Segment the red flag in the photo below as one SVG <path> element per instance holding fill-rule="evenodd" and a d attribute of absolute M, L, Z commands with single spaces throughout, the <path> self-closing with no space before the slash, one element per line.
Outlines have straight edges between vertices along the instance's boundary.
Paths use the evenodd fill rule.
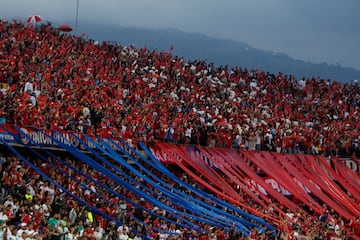
<path fill-rule="evenodd" d="M 170 51 L 173 51 L 174 49 L 174 47 L 171 43 L 170 47 Z"/>

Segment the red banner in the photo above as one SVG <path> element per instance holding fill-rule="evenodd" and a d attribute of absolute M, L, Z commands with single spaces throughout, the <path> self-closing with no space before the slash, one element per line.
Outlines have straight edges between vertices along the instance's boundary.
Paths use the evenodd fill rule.
<path fill-rule="evenodd" d="M 182 161 L 182 160 L 178 158 L 174 158 L 174 156 L 170 156 L 169 153 L 168 153 L 157 144 L 149 148 L 154 156 L 156 157 L 156 159 L 165 164 L 179 164 L 177 163 Z"/>
<path fill-rule="evenodd" d="M 168 163 L 180 165 L 185 169 L 189 165 L 215 186 L 222 190 L 226 195 L 233 199 L 239 198 L 239 194 L 235 192 L 236 186 L 262 205 L 269 195 L 276 198 L 280 202 L 287 205 L 288 209 L 296 210 L 297 206 L 284 196 L 286 195 L 293 196 L 297 199 L 308 205 L 319 214 L 324 211 L 323 207 L 313 199 L 313 194 L 320 199 L 331 208 L 347 219 L 360 215 L 359 207 L 355 204 L 359 195 L 352 185 L 348 184 L 348 181 L 330 168 L 330 165 L 325 163 L 319 156 L 307 155 L 288 155 L 276 153 L 266 152 L 244 151 L 238 152 L 232 149 L 219 148 L 213 148 L 194 146 L 179 146 L 160 143 L 155 145 L 152 151 L 157 158 L 164 163 Z M 354 193 L 351 195 L 357 199 L 355 200 L 351 198 L 334 181 L 336 180 L 341 183 L 343 187 Z M 219 170 L 229 178 L 232 183 L 222 182 L 223 178 L 217 170 Z M 261 177 L 257 172 L 258 168 L 265 173 L 265 177 Z M 260 194 L 263 200 L 257 199 Z"/>

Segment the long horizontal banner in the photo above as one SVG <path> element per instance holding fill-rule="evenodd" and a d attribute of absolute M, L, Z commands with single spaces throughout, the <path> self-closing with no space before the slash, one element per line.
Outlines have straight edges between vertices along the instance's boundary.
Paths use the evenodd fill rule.
<path fill-rule="evenodd" d="M 84 145 L 80 143 L 79 139 L 84 142 L 87 146 L 91 148 L 97 147 L 89 141 L 84 137 L 84 134 L 72 132 L 55 132 L 47 130 L 42 131 L 28 128 L 17 128 L 11 125 L 7 124 L 0 124 L 0 139 L 4 140 L 9 143 L 25 144 L 29 146 L 37 146 L 53 148 L 59 148 L 57 141 L 63 144 L 75 147 L 81 150 L 85 149 Z M 99 139 L 95 137 L 90 137 L 95 143 L 100 143 Z M 106 142 L 115 149 L 116 147 L 109 141 Z M 113 139 L 114 142 L 121 145 L 119 141 L 115 139 Z M 106 139 L 103 140 L 106 141 Z"/>
<path fill-rule="evenodd" d="M 85 142 L 90 148 L 95 148 L 95 146 L 85 138 L 83 134 L 79 133 L 71 132 L 59 132 L 57 135 L 53 132 L 48 130 L 42 131 L 38 131 L 34 129 L 26 128 L 20 128 L 21 131 L 31 138 L 33 142 L 31 143 L 28 138 L 25 137 L 13 126 L 9 124 L 0 124 L 0 139 L 4 140 L 9 143 L 17 143 L 21 144 L 24 143 L 30 145 L 36 145 L 44 147 L 48 147 L 57 148 L 59 147 L 57 143 L 51 137 L 67 145 L 71 144 L 71 145 L 80 149 L 84 149 L 84 146 L 76 139 L 78 138 Z M 174 160 L 166 155 L 165 151 L 161 150 L 157 145 L 153 145 L 150 149 L 155 157 L 160 161 L 165 164 L 177 164 Z M 211 159 L 203 156 L 203 153 L 194 148 L 193 151 L 189 152 L 190 156 L 197 154 L 213 168 L 218 169 L 216 161 L 214 161 Z M 344 162 L 348 167 L 354 171 L 359 172 L 360 168 L 358 162 L 347 158 Z M 96 143 L 101 142 L 95 137 L 91 137 Z M 121 145 L 119 141 L 115 139 L 111 139 L 116 143 Z M 15 138 L 20 137 L 22 141 L 21 143 Z M 112 145 L 110 142 L 109 144 L 111 147 Z M 178 161 L 182 161 L 180 158 Z"/>
<path fill-rule="evenodd" d="M 0 131 L 0 139 L 5 140 L 7 142 L 16 142 L 15 137 L 12 135 L 5 132 L 1 132 L 1 129 Z"/>

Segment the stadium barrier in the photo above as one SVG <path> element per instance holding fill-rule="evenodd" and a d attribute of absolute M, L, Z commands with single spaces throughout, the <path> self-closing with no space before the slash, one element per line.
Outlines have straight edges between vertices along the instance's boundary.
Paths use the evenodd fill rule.
<path fill-rule="evenodd" d="M 24 143 L 34 146 L 46 147 L 51 148 L 60 148 L 57 142 L 62 140 L 62 143 L 69 144 L 72 146 L 81 150 L 85 150 L 84 144 L 80 144 L 79 139 L 85 143 L 91 148 L 94 149 L 95 147 L 92 142 L 100 143 L 103 140 L 109 144 L 114 148 L 108 139 L 101 139 L 100 137 L 88 136 L 85 138 L 84 134 L 66 131 L 58 131 L 58 134 L 54 135 L 53 131 L 45 130 L 47 131 L 42 131 L 35 129 L 23 127 L 19 129 L 30 136 L 33 141 L 32 143 L 29 143 L 27 139 L 23 139 Z M 8 124 L 0 124 L 0 138 L 11 144 L 20 143 L 13 136 L 19 135 L 19 131 L 12 125 Z M 154 156 L 160 161 L 165 164 L 178 164 L 171 157 L 167 156 L 166 152 L 161 149 L 157 143 L 153 146 L 149 147 L 149 149 Z M 348 158 L 343 158 L 342 161 L 351 169 L 356 172 L 360 172 L 360 161 L 355 160 Z M 195 154 L 200 154 L 203 159 L 214 168 L 216 168 L 216 163 L 214 163 L 214 158 L 209 158 L 204 156 L 204 152 L 199 151 Z M 119 139 L 112 138 L 111 140 L 117 144 L 124 146 L 124 144 L 119 141 Z M 57 140 L 53 140 L 54 137 Z M 247 152 L 246 150 L 241 152 Z"/>

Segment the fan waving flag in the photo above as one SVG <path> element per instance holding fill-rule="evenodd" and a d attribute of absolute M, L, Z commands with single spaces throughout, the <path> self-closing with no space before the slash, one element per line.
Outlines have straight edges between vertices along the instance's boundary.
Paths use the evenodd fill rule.
<path fill-rule="evenodd" d="M 27 22 L 30 24 L 36 24 L 36 23 L 41 21 L 42 19 L 42 17 L 41 16 L 36 14 L 37 15 L 32 15 L 28 17 Z"/>

